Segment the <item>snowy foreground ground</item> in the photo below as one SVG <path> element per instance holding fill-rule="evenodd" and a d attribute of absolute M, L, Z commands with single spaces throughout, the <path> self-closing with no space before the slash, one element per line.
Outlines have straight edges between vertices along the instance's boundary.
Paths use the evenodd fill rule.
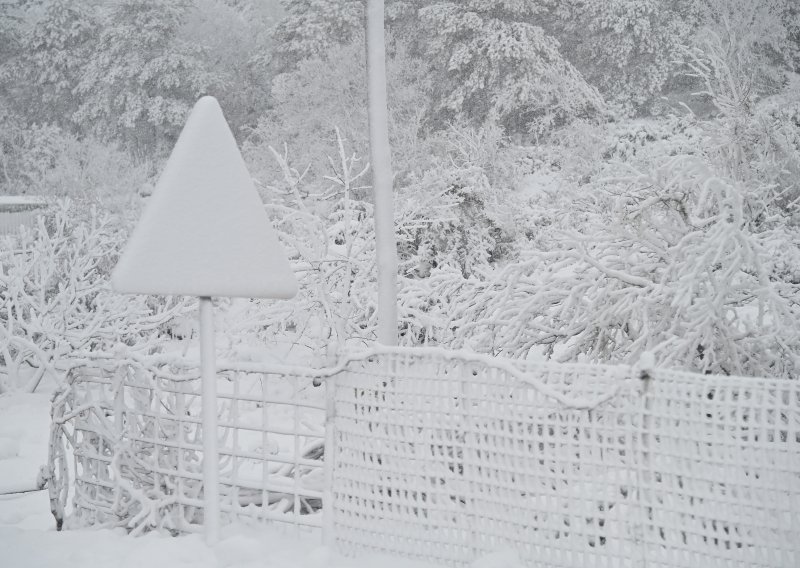
<path fill-rule="evenodd" d="M 19 495 L 0 495 L 0 568 L 222 568 L 289 567 L 312 568 L 436 568 L 429 564 L 382 556 L 366 556 L 354 559 L 343 557 L 320 545 L 320 533 L 313 531 L 297 531 L 292 527 L 274 526 L 256 529 L 238 526 L 225 527 L 218 545 L 208 548 L 198 534 L 175 538 L 166 535 L 153 533 L 139 538 L 130 537 L 122 530 L 85 530 L 57 532 L 49 508 L 47 491 Z M 33 485 L 40 465 L 46 462 L 49 419 L 49 394 L 21 395 L 0 395 L 0 494 Z M 513 559 L 501 556 L 483 558 L 475 564 L 475 568 L 510 568 L 516 564 Z"/>

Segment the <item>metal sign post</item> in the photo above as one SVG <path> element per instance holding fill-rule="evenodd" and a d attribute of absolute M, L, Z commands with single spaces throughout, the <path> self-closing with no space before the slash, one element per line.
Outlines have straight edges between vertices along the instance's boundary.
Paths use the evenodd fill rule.
<path fill-rule="evenodd" d="M 220 517 L 219 494 L 219 474 L 218 470 L 219 458 L 217 433 L 218 429 L 216 372 L 215 355 L 215 342 L 213 320 L 213 307 L 210 297 L 199 297 L 201 375 L 202 387 L 203 460 L 204 522 L 205 536 L 207 544 L 215 544 L 219 538 Z"/>

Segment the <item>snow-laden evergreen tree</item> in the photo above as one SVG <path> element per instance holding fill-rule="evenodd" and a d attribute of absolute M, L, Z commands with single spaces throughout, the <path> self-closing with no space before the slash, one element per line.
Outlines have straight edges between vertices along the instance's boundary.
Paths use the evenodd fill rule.
<path fill-rule="evenodd" d="M 15 52 L 19 46 L 18 28 L 19 22 L 18 10 L 17 9 L 20 2 L 17 0 L 0 0 L 0 64 L 5 63 Z"/>
<path fill-rule="evenodd" d="M 18 54 L 20 41 L 18 30 L 18 17 L 15 9 L 17 2 L 2 0 L 0 4 L 0 172 L 7 172 L 8 155 L 13 152 L 13 137 L 20 127 L 20 119 L 12 108 L 12 103 L 15 99 L 15 93 L 13 88 L 12 73 L 13 58 Z M 0 180 L 0 188 L 8 182 L 8 175 L 1 175 Z"/>
<path fill-rule="evenodd" d="M 43 12 L 23 36 L 20 56 L 10 70 L 14 79 L 24 87 L 18 100 L 25 107 L 20 111 L 31 123 L 51 123 L 66 128 L 74 128 L 73 115 L 81 104 L 75 92 L 87 61 L 91 59 L 100 24 L 96 12 L 84 2 L 74 2 L 67 0 L 50 0 L 43 5 Z"/>
<path fill-rule="evenodd" d="M 210 92 L 218 85 L 217 78 L 203 67 L 200 47 L 188 44 L 175 36 L 184 22 L 192 3 L 187 0 L 121 0 L 110 5 L 104 13 L 100 35 L 92 42 L 91 56 L 81 70 L 80 78 L 74 90 L 81 103 L 73 118 L 77 123 L 94 125 L 99 135 L 120 140 L 133 151 L 149 154 L 174 137 L 182 126 L 193 103 L 201 96 Z"/>
<path fill-rule="evenodd" d="M 388 2 L 386 9 L 392 41 L 405 44 L 426 63 L 418 68 L 419 74 L 429 74 L 435 89 L 429 118 L 439 128 L 456 117 L 465 117 L 480 125 L 488 119 L 497 119 L 517 131 L 535 119 L 547 124 L 562 117 L 595 112 L 603 106 L 602 98 L 560 53 L 558 41 L 537 24 L 537 19 L 547 11 L 541 2 L 489 2 L 474 0 L 459 3 L 417 0 Z M 305 0 L 286 4 L 288 14 L 278 27 L 277 34 L 279 69 L 286 70 L 304 58 L 321 56 L 331 46 L 348 43 L 360 34 L 363 27 L 363 1 L 335 2 L 328 0 Z"/>
<path fill-rule="evenodd" d="M 653 98 L 674 75 L 681 46 L 688 42 L 696 28 L 698 19 L 696 3 L 692 0 L 568 0 L 552 3 L 553 9 L 549 19 L 549 30 L 562 41 L 564 53 L 589 81 L 600 89 L 610 102 L 615 102 L 625 110 L 632 110 Z"/>
<path fill-rule="evenodd" d="M 281 71 L 290 70 L 302 59 L 323 57 L 330 47 L 349 43 L 356 37 L 363 34 L 364 0 L 281 0 L 286 12 L 285 16 L 275 30 L 276 50 L 275 60 L 277 68 Z"/>
<path fill-rule="evenodd" d="M 276 175 L 282 176 L 268 147 L 280 148 L 286 143 L 293 162 L 301 171 L 309 167 L 304 183 L 328 185 L 319 179 L 329 173 L 329 157 L 339 154 L 337 130 L 350 151 L 367 157 L 366 79 L 363 41 L 359 38 L 350 44 L 332 46 L 324 56 L 308 58 L 298 63 L 294 70 L 280 74 L 274 78 L 272 86 L 272 108 L 262 116 L 257 127 L 251 130 L 244 147 L 256 177 L 268 179 Z M 387 55 L 387 71 L 390 131 L 393 161 L 400 181 L 413 169 L 423 168 L 431 156 L 421 135 L 423 115 L 428 104 L 427 76 L 418 74 L 419 66 L 424 64 L 399 45 Z M 359 199 L 365 197 L 366 188 L 358 192 Z"/>
<path fill-rule="evenodd" d="M 225 2 L 221 0 L 193 0 L 193 8 L 188 12 L 185 22 L 179 28 L 176 40 L 184 45 L 199 47 L 197 54 L 201 59 L 203 69 L 216 79 L 215 95 L 224 111 L 226 119 L 237 139 L 243 134 L 244 129 L 255 126 L 262 115 L 270 106 L 272 75 L 270 63 L 275 47 L 272 37 L 271 20 L 255 8 L 252 2 Z"/>
<path fill-rule="evenodd" d="M 427 37 L 426 46 L 433 58 L 432 67 L 436 75 L 434 112 L 438 121 L 462 115 L 481 123 L 488 117 L 497 119 L 512 130 L 519 130 L 537 122 L 543 130 L 561 119 L 599 111 L 605 106 L 602 97 L 562 55 L 559 41 L 535 22 L 546 10 L 537 2 L 468 0 L 464 2 L 434 2 L 420 9 L 418 13 Z"/>

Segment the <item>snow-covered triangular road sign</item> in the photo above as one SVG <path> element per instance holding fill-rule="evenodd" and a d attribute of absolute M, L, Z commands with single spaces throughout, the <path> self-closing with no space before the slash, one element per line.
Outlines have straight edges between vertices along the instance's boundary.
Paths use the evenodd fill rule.
<path fill-rule="evenodd" d="M 202 97 L 194 107 L 168 161 L 147 207 L 112 275 L 112 286 L 117 292 L 167 295 L 290 298 L 297 293 L 297 283 L 284 250 L 276 235 L 218 102 L 212 97 Z"/>

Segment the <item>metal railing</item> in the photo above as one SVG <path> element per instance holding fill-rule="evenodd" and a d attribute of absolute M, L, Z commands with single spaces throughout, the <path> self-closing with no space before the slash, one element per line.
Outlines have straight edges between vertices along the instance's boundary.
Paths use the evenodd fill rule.
<path fill-rule="evenodd" d="M 199 373 L 194 365 L 180 361 L 162 362 L 152 359 L 112 361 L 108 358 L 73 368 L 66 385 L 54 398 L 50 464 L 53 510 L 59 524 L 128 526 L 134 533 L 156 527 L 179 532 L 201 530 L 203 518 L 202 429 Z M 220 508 L 228 520 L 281 521 L 304 525 L 321 526 L 320 512 L 323 486 L 324 413 L 325 407 L 324 387 L 312 387 L 312 379 L 296 369 L 270 366 L 222 365 L 219 369 Z"/>

